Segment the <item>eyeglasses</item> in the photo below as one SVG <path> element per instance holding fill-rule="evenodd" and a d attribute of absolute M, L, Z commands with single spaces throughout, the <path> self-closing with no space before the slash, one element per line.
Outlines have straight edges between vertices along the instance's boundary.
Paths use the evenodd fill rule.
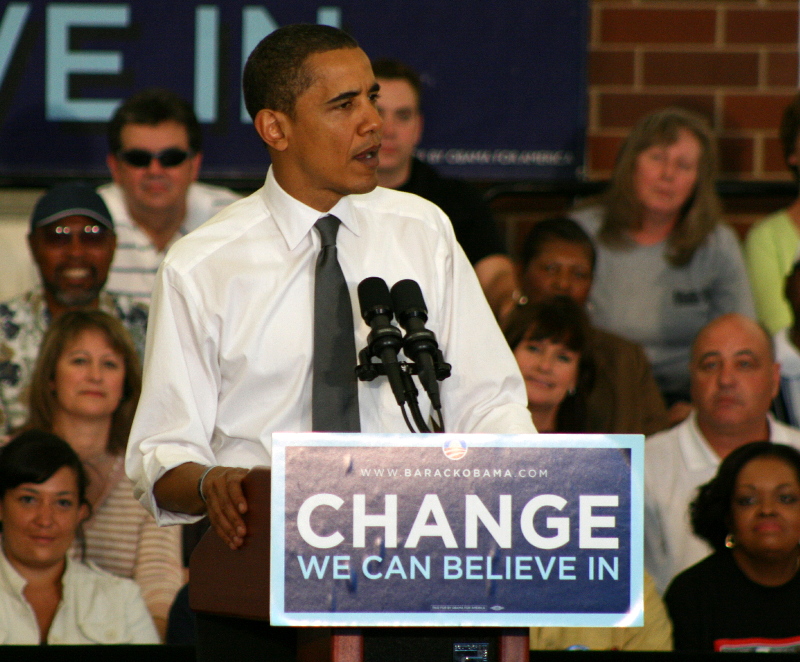
<path fill-rule="evenodd" d="M 118 152 L 118 157 L 125 162 L 133 167 L 144 168 L 149 167 L 153 158 L 157 159 L 161 166 L 166 168 L 175 167 L 183 163 L 191 154 L 191 152 L 178 148 L 173 147 L 154 153 L 141 149 L 132 149 Z"/>
<path fill-rule="evenodd" d="M 40 228 L 43 241 L 48 245 L 54 247 L 61 247 L 69 245 L 72 242 L 73 230 L 70 226 L 51 224 Z M 111 234 L 110 229 L 102 225 L 85 225 L 82 229 L 77 231 L 75 235 L 83 246 L 99 246 L 105 243 Z"/>

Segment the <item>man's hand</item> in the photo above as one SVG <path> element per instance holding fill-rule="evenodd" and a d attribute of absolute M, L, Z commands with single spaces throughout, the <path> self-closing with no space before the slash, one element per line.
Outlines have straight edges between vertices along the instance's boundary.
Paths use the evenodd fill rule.
<path fill-rule="evenodd" d="M 203 494 L 205 498 L 206 508 L 211 524 L 217 533 L 230 548 L 235 550 L 243 544 L 246 528 L 241 516 L 247 512 L 247 504 L 241 486 L 242 481 L 249 471 L 241 468 L 221 467 L 214 467 L 206 474 L 202 487 Z"/>
<path fill-rule="evenodd" d="M 207 467 L 192 461 L 173 468 L 156 481 L 153 492 L 159 507 L 170 511 L 198 515 L 207 513 L 212 526 L 220 537 L 230 548 L 235 550 L 243 544 L 246 529 L 242 516 L 249 509 L 241 487 L 243 479 L 248 474 L 248 469 L 218 466 L 213 468 L 206 474 L 202 484 L 203 496 L 202 500 L 198 490 L 200 477 L 206 472 Z"/>

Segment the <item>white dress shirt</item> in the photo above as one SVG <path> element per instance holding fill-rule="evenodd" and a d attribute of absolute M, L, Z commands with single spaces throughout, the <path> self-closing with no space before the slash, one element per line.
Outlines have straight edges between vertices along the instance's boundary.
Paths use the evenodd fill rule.
<path fill-rule="evenodd" d="M 49 629 L 47 639 L 47 644 L 160 644 L 158 635 L 136 584 L 131 580 L 118 577 L 67 558 L 66 568 L 62 578 L 62 597 Z M 35 613 L 23 594 L 27 582 L 12 566 L 0 550 L 0 645 L 39 645 L 40 632 Z"/>
<path fill-rule="evenodd" d="M 693 533 L 689 516 L 689 505 L 697 497 L 697 489 L 715 476 L 721 460 L 705 439 L 696 422 L 696 415 L 693 411 L 685 421 L 671 429 L 648 437 L 645 446 L 645 567 L 653 575 L 660 593 L 664 593 L 671 580 L 680 572 L 703 559 L 713 551 L 709 545 Z M 792 445 L 800 451 L 800 430 L 781 424 L 768 415 L 771 442 Z"/>
<path fill-rule="evenodd" d="M 146 351 L 144 386 L 130 438 L 126 468 L 143 503 L 162 524 L 193 521 L 191 516 L 159 510 L 152 496 L 152 486 L 167 470 L 186 462 L 244 467 L 270 464 L 271 433 L 275 431 L 311 431 L 314 273 L 320 242 L 313 225 L 323 214 L 297 201 L 280 188 L 270 168 L 263 188 L 229 207 L 199 229 L 177 242 L 163 263 L 153 296 Z M 342 221 L 337 238 L 338 258 L 349 287 L 353 308 L 356 349 L 364 348 L 370 328 L 361 320 L 356 285 L 367 276 L 382 277 L 389 286 L 407 277 L 419 282 L 429 310 L 428 328 L 435 332 L 446 361 L 453 365 L 452 376 L 440 385 L 447 432 L 535 433 L 527 406 L 526 391 L 517 365 L 493 317 L 474 272 L 454 236 L 450 221 L 439 208 L 417 196 L 380 188 L 368 194 L 345 196 L 329 211 Z M 361 431 L 374 433 L 402 433 L 408 430 L 385 377 L 358 384 Z M 428 398 L 421 393 L 419 402 L 425 416 L 429 414 Z"/>

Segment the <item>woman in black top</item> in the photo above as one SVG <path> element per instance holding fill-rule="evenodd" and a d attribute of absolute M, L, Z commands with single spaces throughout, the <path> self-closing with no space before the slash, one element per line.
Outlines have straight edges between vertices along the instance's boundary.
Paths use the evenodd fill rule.
<path fill-rule="evenodd" d="M 768 442 L 755 442 L 739 448 L 724 459 L 715 478 L 701 488 L 697 500 L 691 504 L 691 518 L 695 533 L 713 545 L 715 553 L 677 576 L 667 590 L 665 600 L 674 628 L 675 650 L 756 651 L 800 652 L 800 468 L 800 453 L 792 447 Z"/>

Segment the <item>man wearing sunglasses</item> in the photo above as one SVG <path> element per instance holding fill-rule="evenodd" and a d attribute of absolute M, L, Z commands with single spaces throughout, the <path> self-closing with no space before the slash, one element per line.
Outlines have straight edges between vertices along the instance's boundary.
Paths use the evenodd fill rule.
<path fill-rule="evenodd" d="M 24 395 L 43 337 L 51 321 L 67 311 L 85 308 L 99 309 L 119 318 L 130 333 L 139 353 L 143 355 L 148 312 L 147 306 L 126 295 L 113 295 L 104 288 L 117 241 L 111 216 L 101 197 L 88 184 L 68 183 L 55 186 L 37 202 L 31 218 L 28 240 L 31 253 L 40 275 L 41 283 L 32 289 L 0 305 L 0 433 L 8 433 L 23 423 L 28 416 Z"/>
<path fill-rule="evenodd" d="M 106 161 L 114 181 L 98 189 L 115 221 L 119 241 L 108 283 L 108 290 L 129 294 L 148 303 L 156 272 L 167 250 L 177 239 L 200 225 L 239 197 L 230 190 L 197 182 L 202 158 L 200 126 L 190 105 L 169 90 L 153 88 L 137 93 L 120 106 L 108 125 L 109 154 Z"/>

